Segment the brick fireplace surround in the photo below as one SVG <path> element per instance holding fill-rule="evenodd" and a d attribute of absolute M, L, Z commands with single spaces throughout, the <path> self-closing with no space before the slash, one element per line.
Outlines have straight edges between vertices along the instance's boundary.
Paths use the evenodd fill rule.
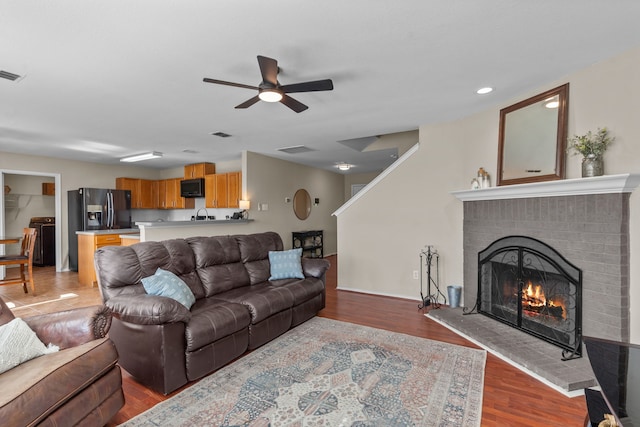
<path fill-rule="evenodd" d="M 627 174 L 516 185 L 451 193 L 464 202 L 463 238 L 464 242 L 464 304 L 470 309 L 475 304 L 478 288 L 478 253 L 499 238 L 511 235 L 529 236 L 542 241 L 554 248 L 583 271 L 582 314 L 583 335 L 628 342 L 630 334 L 629 304 L 629 201 L 630 193 L 640 182 L 640 174 Z M 431 310 L 429 317 L 433 318 L 506 360 L 532 374 L 567 395 L 577 395 L 585 387 L 595 383 L 586 357 L 569 361 L 561 361 L 561 349 L 480 314 L 462 316 L 462 309 Z"/>

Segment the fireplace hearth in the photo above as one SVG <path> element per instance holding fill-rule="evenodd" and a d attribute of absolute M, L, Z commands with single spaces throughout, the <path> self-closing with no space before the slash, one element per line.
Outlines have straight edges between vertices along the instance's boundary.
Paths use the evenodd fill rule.
<path fill-rule="evenodd" d="M 534 238 L 523 236 L 507 236 L 497 240 L 478 253 L 478 289 L 476 305 L 477 312 L 502 322 L 553 344 L 563 349 L 562 360 L 581 357 L 582 319 L 582 271 L 564 258 L 560 253 L 550 246 Z"/>

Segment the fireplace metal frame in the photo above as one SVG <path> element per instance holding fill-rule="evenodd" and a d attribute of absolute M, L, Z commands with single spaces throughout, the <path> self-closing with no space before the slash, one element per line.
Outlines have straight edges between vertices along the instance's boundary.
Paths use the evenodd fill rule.
<path fill-rule="evenodd" d="M 581 345 L 582 339 L 582 270 L 568 261 L 565 257 L 552 247 L 541 241 L 527 236 L 515 236 L 500 238 L 478 253 L 478 290 L 476 304 L 477 312 L 509 325 L 528 334 L 532 335 L 551 343 L 563 349 L 562 354 L 562 360 L 567 360 L 582 357 Z M 524 270 L 531 269 L 524 262 L 526 252 L 538 258 L 552 266 L 556 271 L 550 273 L 562 275 L 567 281 L 575 286 L 575 324 L 573 342 L 573 347 L 553 339 L 548 336 L 526 328 L 522 327 L 522 294 L 524 286 Z M 482 297 L 482 266 L 501 254 L 499 253 L 517 252 L 517 320 L 516 324 L 500 317 L 483 308 Z M 551 272 L 541 271 L 545 274 Z"/>

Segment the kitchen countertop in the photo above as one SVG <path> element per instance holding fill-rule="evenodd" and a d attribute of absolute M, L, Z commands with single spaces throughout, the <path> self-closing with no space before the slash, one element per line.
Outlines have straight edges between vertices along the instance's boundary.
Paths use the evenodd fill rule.
<path fill-rule="evenodd" d="M 155 228 L 164 227 L 172 227 L 195 226 L 210 225 L 233 224 L 239 224 L 248 223 L 254 221 L 251 219 L 241 219 L 235 220 L 231 219 L 227 220 L 226 219 L 220 220 L 202 220 L 168 221 L 148 221 L 136 222 L 135 224 L 140 227 L 151 227 Z"/>
<path fill-rule="evenodd" d="M 122 239 L 132 239 L 139 240 L 140 238 L 140 234 L 122 234 L 118 236 Z"/>
<path fill-rule="evenodd" d="M 76 235 L 93 235 L 116 234 L 138 234 L 140 230 L 137 228 L 132 228 L 128 229 L 112 229 L 98 230 L 76 231 Z"/>

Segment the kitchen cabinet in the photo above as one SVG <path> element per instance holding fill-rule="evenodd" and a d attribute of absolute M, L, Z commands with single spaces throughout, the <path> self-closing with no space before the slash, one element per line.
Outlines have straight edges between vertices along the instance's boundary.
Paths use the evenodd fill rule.
<path fill-rule="evenodd" d="M 207 174 L 215 174 L 215 163 L 202 162 L 204 163 L 199 163 L 187 165 L 184 166 L 184 179 L 204 178 Z"/>
<path fill-rule="evenodd" d="M 116 189 L 121 190 L 131 190 L 131 209 L 151 209 L 156 207 L 155 199 L 153 189 L 153 181 L 144 179 L 121 177 L 116 178 Z"/>
<path fill-rule="evenodd" d="M 229 173 L 205 175 L 205 208 L 238 208 L 241 189 L 241 172 L 229 172 Z"/>
<path fill-rule="evenodd" d="M 94 264 L 94 254 L 97 249 L 106 246 L 121 246 L 120 232 L 115 229 L 113 234 L 78 234 L 78 280 L 81 285 L 91 286 L 95 286 L 97 282 Z"/>
<path fill-rule="evenodd" d="M 191 209 L 195 208 L 195 200 L 192 198 L 184 198 L 180 196 L 180 182 L 183 178 L 173 178 L 164 180 L 165 184 L 164 201 L 165 209 Z M 162 193 L 160 193 L 160 197 L 162 197 Z"/>
<path fill-rule="evenodd" d="M 231 172 L 227 174 L 227 192 L 228 208 L 239 208 L 239 201 L 241 197 L 241 172 Z"/>
<path fill-rule="evenodd" d="M 42 185 L 42 195 L 54 196 L 55 194 L 55 183 L 47 182 L 43 182 Z"/>

